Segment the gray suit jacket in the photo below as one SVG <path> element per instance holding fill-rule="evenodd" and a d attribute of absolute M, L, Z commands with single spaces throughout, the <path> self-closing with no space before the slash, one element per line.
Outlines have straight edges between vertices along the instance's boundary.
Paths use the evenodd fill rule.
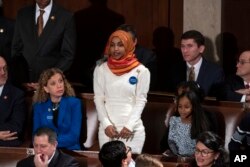
<path fill-rule="evenodd" d="M 17 16 L 14 35 L 12 47 L 12 57 L 23 56 L 27 62 L 28 66 L 29 74 L 29 81 L 37 81 L 42 71 L 48 68 L 55 67 L 59 68 L 64 71 L 69 69 L 72 63 L 74 57 L 75 51 L 76 36 L 75 25 L 74 19 L 72 14 L 54 3 L 48 20 L 46 24 L 40 37 L 38 37 L 37 32 L 37 26 L 35 20 L 35 5 L 29 6 L 24 8 L 19 11 Z"/>

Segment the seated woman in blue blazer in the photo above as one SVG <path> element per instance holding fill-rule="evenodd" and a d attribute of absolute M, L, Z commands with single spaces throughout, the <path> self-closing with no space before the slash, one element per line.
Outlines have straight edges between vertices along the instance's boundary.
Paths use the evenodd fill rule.
<path fill-rule="evenodd" d="M 37 90 L 34 95 L 33 102 L 34 102 L 33 109 L 34 114 L 33 117 L 33 132 L 35 132 L 38 128 L 43 127 L 48 127 L 52 129 L 57 132 L 58 138 L 58 148 L 62 148 L 70 150 L 79 150 L 80 148 L 79 140 L 80 136 L 82 117 L 81 105 L 81 101 L 75 97 L 75 93 L 73 89 L 65 77 L 62 71 L 56 68 L 52 68 L 46 70 L 41 74 L 38 82 L 39 86 Z"/>

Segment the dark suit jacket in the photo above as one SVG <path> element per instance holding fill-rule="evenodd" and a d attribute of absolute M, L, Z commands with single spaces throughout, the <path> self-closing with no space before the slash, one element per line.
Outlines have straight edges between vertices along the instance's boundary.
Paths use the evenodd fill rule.
<path fill-rule="evenodd" d="M 209 62 L 205 59 L 203 57 L 203 59 L 198 76 L 196 81 L 200 86 L 203 90 L 206 96 L 213 96 L 217 97 L 218 89 L 220 89 L 222 84 L 224 81 L 224 74 L 223 69 L 219 66 L 213 63 Z M 186 66 L 185 70 L 177 71 L 177 72 L 174 79 L 175 85 L 177 85 L 182 82 L 185 81 L 186 81 L 186 74 L 187 68 Z M 185 68 L 179 67 L 176 68 L 184 69 Z"/>
<path fill-rule="evenodd" d="M 241 99 L 243 95 L 240 94 L 235 92 L 237 90 L 246 88 L 245 87 L 244 82 L 242 78 L 236 75 L 234 75 L 229 77 L 228 77 L 224 84 L 222 90 L 221 88 L 221 93 L 220 100 L 236 101 L 240 102 Z"/>
<path fill-rule="evenodd" d="M 140 45 L 137 45 L 135 49 L 135 53 L 136 57 L 140 63 L 141 63 L 146 67 L 149 69 L 150 73 L 150 90 L 154 90 L 156 85 L 157 71 L 157 59 L 155 54 L 152 50 L 145 48 Z"/>
<path fill-rule="evenodd" d="M 72 157 L 66 154 L 61 152 L 61 151 L 56 150 L 54 156 L 48 166 L 49 167 L 79 167 L 79 163 Z M 34 155 L 32 156 L 30 156 L 22 160 L 21 160 L 17 163 L 17 167 L 35 167 L 34 162 Z"/>
<path fill-rule="evenodd" d="M 0 55 L 4 56 L 4 57 L 7 62 L 7 64 L 9 64 L 11 59 L 11 44 L 13 36 L 14 30 L 14 23 L 13 21 L 6 18 L 2 16 L 0 16 Z"/>
<path fill-rule="evenodd" d="M 38 37 L 37 32 L 37 26 L 35 20 L 35 5 L 24 8 L 19 11 L 17 16 L 13 41 L 12 50 L 12 56 L 23 56 L 27 62 L 29 70 L 30 75 L 29 81 L 37 81 L 41 72 L 48 68 L 55 67 L 59 68 L 64 71 L 69 69 L 72 63 L 74 57 L 76 37 L 75 26 L 74 20 L 72 14 L 68 12 L 54 3 L 52 7 L 50 15 L 48 20 L 46 24 L 40 37 Z"/>
<path fill-rule="evenodd" d="M 16 146 L 21 144 L 21 137 L 23 130 L 25 120 L 26 116 L 26 109 L 24 101 L 24 94 L 22 91 L 15 87 L 9 84 L 5 84 L 2 93 L 0 97 L 0 131 L 10 130 L 12 132 L 18 132 L 18 135 L 19 139 L 10 141 L 4 141 L 0 140 L 0 146 Z"/>

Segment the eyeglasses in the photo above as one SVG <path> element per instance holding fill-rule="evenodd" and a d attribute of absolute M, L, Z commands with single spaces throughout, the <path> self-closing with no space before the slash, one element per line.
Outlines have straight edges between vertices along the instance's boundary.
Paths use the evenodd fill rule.
<path fill-rule="evenodd" d="M 201 154 L 201 156 L 206 157 L 208 154 L 213 153 L 214 153 L 214 151 L 202 150 L 200 150 L 196 149 L 195 152 L 196 155 Z"/>
<path fill-rule="evenodd" d="M 126 154 L 127 154 L 132 151 L 132 148 L 129 146 L 127 146 L 127 149 Z"/>
<path fill-rule="evenodd" d="M 247 63 L 250 63 L 250 61 L 247 61 L 239 60 L 238 59 L 237 64 L 243 65 Z"/>

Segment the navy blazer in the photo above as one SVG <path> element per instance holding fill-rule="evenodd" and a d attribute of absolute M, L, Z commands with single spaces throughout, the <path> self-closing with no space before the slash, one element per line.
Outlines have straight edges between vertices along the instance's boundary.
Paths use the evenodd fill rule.
<path fill-rule="evenodd" d="M 228 77 L 224 84 L 223 88 L 221 89 L 221 93 L 220 100 L 236 101 L 240 102 L 243 95 L 235 92 L 236 90 L 243 89 L 245 88 L 244 81 L 242 78 L 236 75 L 234 75 L 229 77 Z"/>
<path fill-rule="evenodd" d="M 197 82 L 201 87 L 204 91 L 207 96 L 213 96 L 217 97 L 218 90 L 220 89 L 222 84 L 224 81 L 224 73 L 222 68 L 218 65 L 214 63 L 209 62 L 205 59 L 203 58 L 199 73 L 197 80 Z"/>
<path fill-rule="evenodd" d="M 214 63 L 210 62 L 208 62 L 204 57 L 202 61 L 202 62 L 196 82 L 200 85 L 200 86 L 203 90 L 206 96 L 212 96 L 217 97 L 218 91 L 221 87 L 221 86 L 224 81 L 224 73 L 222 68 L 218 65 Z M 177 68 L 176 73 L 173 80 L 176 86 L 180 83 L 187 80 L 187 75 L 186 71 L 187 71 L 187 66 L 185 65 L 186 67 L 184 68 L 181 66 L 175 67 Z"/>
<path fill-rule="evenodd" d="M 59 68 L 63 71 L 68 70 L 72 63 L 74 56 L 75 52 L 76 36 L 75 23 L 72 14 L 64 9 L 53 3 L 50 15 L 41 35 L 38 38 L 37 31 L 37 26 L 35 20 L 35 5 L 29 6 L 24 8 L 19 11 L 17 16 L 13 41 L 12 48 L 12 57 L 23 56 L 27 62 L 28 66 L 30 81 L 37 81 L 42 71 L 48 68 L 55 67 Z"/>
<path fill-rule="evenodd" d="M 64 148 L 70 150 L 79 150 L 80 148 L 79 140 L 80 136 L 81 126 L 82 120 L 81 101 L 78 99 L 74 97 L 62 97 L 59 106 L 58 118 L 57 122 L 58 126 L 56 127 L 53 122 L 53 118 L 52 103 L 50 99 L 49 98 L 46 102 L 36 103 L 35 103 L 33 107 L 34 111 L 33 122 L 33 134 L 38 128 L 43 127 L 48 127 L 52 129 L 57 133 L 58 137 L 58 147 L 60 148 Z"/>
<path fill-rule="evenodd" d="M 0 131 L 4 131 L 8 130 L 12 132 L 17 132 L 18 134 L 18 139 L 16 140 L 8 141 L 4 141 L 0 140 L 0 146 L 16 146 L 20 145 L 22 141 L 22 137 L 23 129 L 27 111 L 26 110 L 24 99 L 24 93 L 19 89 L 9 84 L 5 84 L 1 95 L 0 98 Z"/>
<path fill-rule="evenodd" d="M 79 167 L 79 163 L 74 159 L 76 158 L 71 157 L 71 156 L 64 153 L 60 151 L 56 150 L 54 156 L 48 166 L 49 167 Z M 35 167 L 34 160 L 34 155 L 33 155 L 19 161 L 16 166 L 17 167 Z"/>

